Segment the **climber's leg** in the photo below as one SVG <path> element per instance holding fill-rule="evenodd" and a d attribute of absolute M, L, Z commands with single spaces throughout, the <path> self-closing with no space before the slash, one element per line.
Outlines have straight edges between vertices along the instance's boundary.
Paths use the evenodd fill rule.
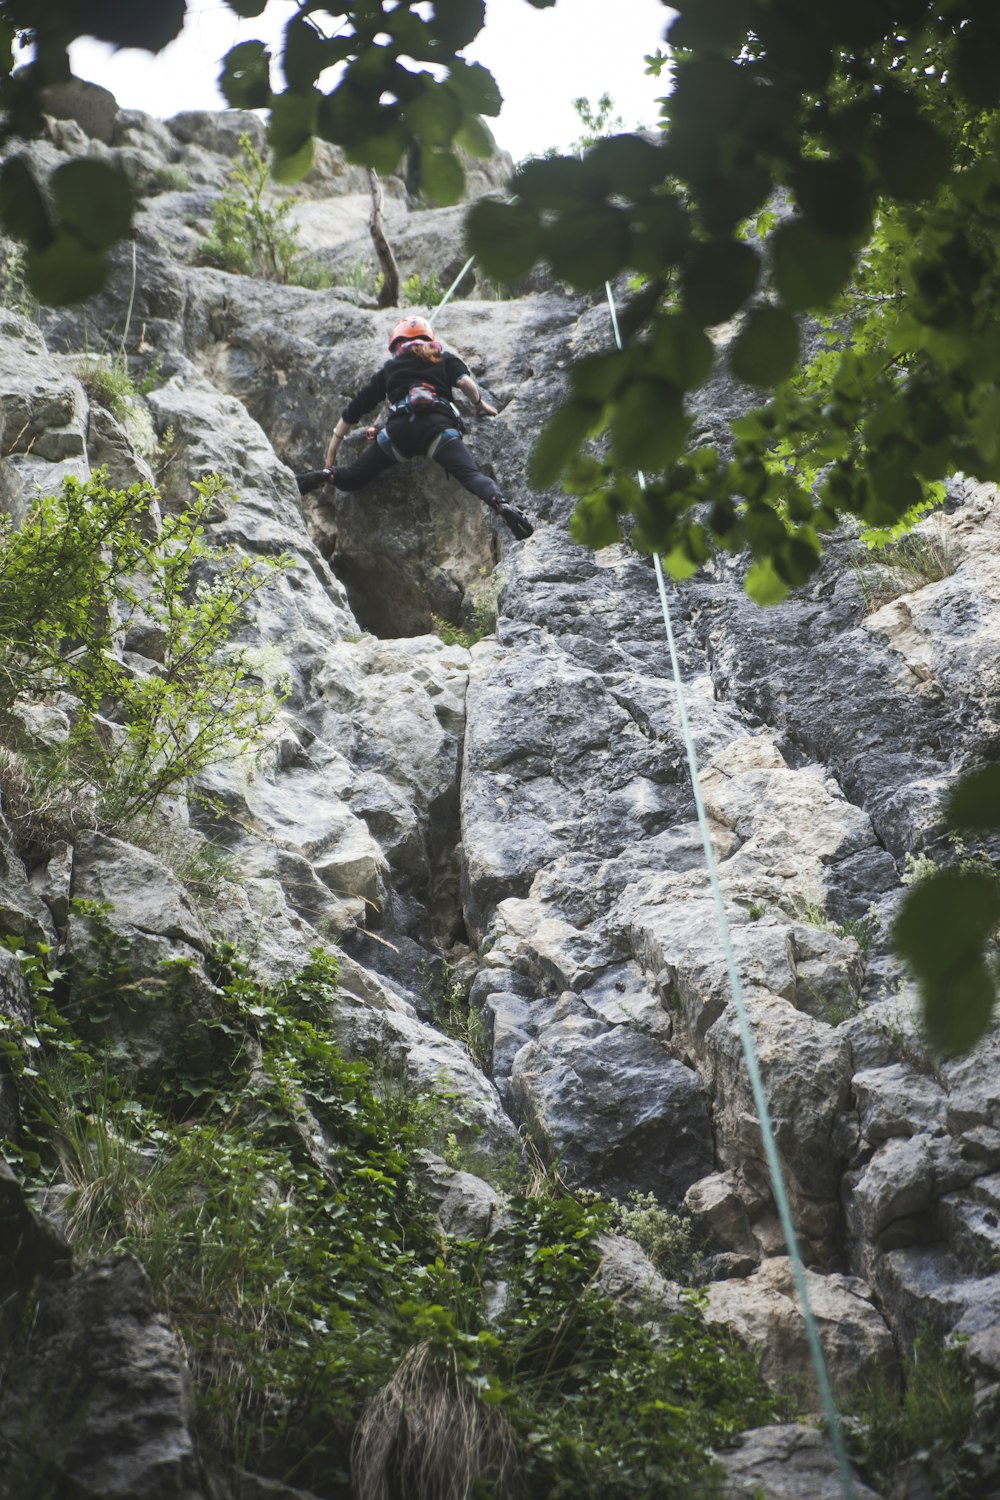
<path fill-rule="evenodd" d="M 371 482 L 387 470 L 393 467 L 396 461 L 391 452 L 387 452 L 378 441 L 371 441 L 355 461 L 347 465 L 336 465 L 332 472 L 332 481 L 337 489 L 346 492 L 356 491 Z"/>
<path fill-rule="evenodd" d="M 460 438 L 452 438 L 440 443 L 433 453 L 434 460 L 470 492 L 479 498 L 503 519 L 516 538 L 522 539 L 533 534 L 533 528 L 527 517 L 521 511 L 506 500 L 495 480 L 483 472 Z"/>

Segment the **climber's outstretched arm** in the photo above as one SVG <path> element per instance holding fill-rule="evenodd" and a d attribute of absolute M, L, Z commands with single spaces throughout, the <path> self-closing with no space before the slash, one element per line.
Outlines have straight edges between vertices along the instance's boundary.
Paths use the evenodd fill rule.
<path fill-rule="evenodd" d="M 343 417 L 339 418 L 329 443 L 326 455 L 326 469 L 333 469 L 337 451 L 341 442 L 350 429 L 350 425 Z"/>
<path fill-rule="evenodd" d="M 483 398 L 477 384 L 471 375 L 462 375 L 458 381 L 458 387 L 468 398 L 478 412 L 490 416 L 498 415 L 497 409 L 490 403 Z"/>

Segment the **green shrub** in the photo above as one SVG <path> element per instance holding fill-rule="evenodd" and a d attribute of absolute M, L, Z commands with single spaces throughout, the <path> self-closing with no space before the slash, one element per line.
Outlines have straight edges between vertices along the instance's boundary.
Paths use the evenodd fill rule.
<path fill-rule="evenodd" d="M 422 278 L 419 273 L 414 273 L 403 281 L 401 287 L 401 300 L 403 306 L 413 306 L 430 309 L 435 307 L 441 298 L 444 289 L 440 286 L 436 271 L 432 270 L 426 278 Z"/>
<path fill-rule="evenodd" d="M 40 498 L 21 527 L 15 530 L 9 517 L 0 517 L 0 711 L 22 696 L 44 700 L 55 692 L 68 692 L 77 705 L 68 741 L 45 760 L 35 781 L 50 787 L 97 786 L 105 818 L 126 822 L 151 810 L 158 798 L 213 761 L 244 754 L 257 744 L 277 712 L 274 696 L 261 690 L 244 651 L 232 643 L 251 601 L 272 575 L 273 567 L 207 543 L 204 522 L 225 486 L 214 476 L 194 485 L 195 499 L 182 513 L 165 517 L 159 538 L 148 535 L 157 492 L 147 485 L 111 490 L 102 470 L 85 482 L 69 477 L 58 496 Z M 160 659 L 146 676 L 115 652 L 115 636 L 140 610 L 160 637 Z"/>
<path fill-rule="evenodd" d="M 241 155 L 231 170 L 232 186 L 226 188 L 213 207 L 211 233 L 199 246 L 199 261 L 230 271 L 282 283 L 290 283 L 300 252 L 297 227 L 288 222 L 293 207 L 291 198 L 270 206 L 265 200 L 270 184 L 270 163 L 255 147 L 248 132 L 240 136 Z"/>
<path fill-rule="evenodd" d="M 126 429 L 135 448 L 147 457 L 156 450 L 157 441 L 151 417 L 140 397 L 154 386 L 145 382 L 142 391 L 132 379 L 124 355 L 79 355 L 73 362 L 74 372 L 85 390 L 91 403 L 102 407 L 111 412 Z"/>
<path fill-rule="evenodd" d="M 984 1454 L 972 1437 L 976 1413 L 973 1382 L 958 1346 L 945 1347 L 933 1333 L 923 1331 L 903 1369 L 903 1387 L 882 1380 L 857 1392 L 847 1430 L 853 1457 L 866 1480 L 882 1493 L 888 1492 L 902 1465 L 910 1460 L 922 1475 L 921 1493 L 933 1494 L 936 1500 L 976 1500 L 985 1493 L 981 1465 Z"/>
<path fill-rule="evenodd" d="M 418 1110 L 407 1119 L 386 1100 L 375 1068 L 343 1058 L 330 1023 L 337 1001 L 337 962 L 319 949 L 296 977 L 268 988 L 228 951 L 217 956 L 217 1011 L 204 1022 L 217 1041 L 197 1077 L 168 1068 L 154 1096 L 129 1095 L 114 1074 L 114 1060 L 82 1042 L 67 1009 L 100 1003 L 68 989 L 49 952 L 17 952 L 35 993 L 34 1023 L 0 1020 L 0 1055 L 16 1081 L 23 1123 L 20 1141 L 1 1146 L 28 1181 L 69 1183 L 68 1225 L 78 1255 L 128 1251 L 140 1258 L 183 1344 L 194 1383 L 199 1440 L 215 1460 L 294 1483 L 332 1500 L 377 1493 L 379 1465 L 415 1466 L 434 1495 L 457 1458 L 448 1442 L 434 1459 L 380 1441 L 403 1392 L 462 1439 L 475 1493 L 504 1494 L 504 1473 L 523 1497 L 577 1496 L 582 1500 L 664 1500 L 710 1493 L 715 1450 L 742 1428 L 773 1419 L 779 1410 L 758 1379 L 752 1360 L 706 1328 L 694 1302 L 658 1344 L 592 1290 L 609 1210 L 564 1197 L 515 1197 L 490 1241 L 458 1240 L 439 1231 L 416 1184 L 415 1152 L 423 1143 Z M 368 1408 L 353 1477 L 347 1472 L 351 1438 Z M 487 1314 L 487 1286 L 505 1282 L 501 1304 Z"/>
<path fill-rule="evenodd" d="M 184 168 L 177 164 L 165 164 L 157 167 L 154 172 L 153 176 L 155 184 L 161 191 L 187 191 L 192 185 L 190 175 Z"/>

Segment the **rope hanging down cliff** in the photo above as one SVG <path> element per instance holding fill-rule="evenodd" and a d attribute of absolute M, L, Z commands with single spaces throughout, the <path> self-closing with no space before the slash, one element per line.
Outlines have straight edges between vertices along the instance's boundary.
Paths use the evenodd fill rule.
<path fill-rule="evenodd" d="M 716 917 L 753 1098 L 759 1121 L 775 1201 L 793 1273 L 804 1322 L 811 1359 L 834 1451 L 843 1500 L 855 1500 L 855 1489 L 840 1420 L 810 1300 L 803 1261 L 800 1254 L 771 1117 L 743 993 L 700 786 L 697 758 L 687 713 L 678 655 L 675 643 L 663 569 L 659 555 L 654 552 L 654 564 L 674 682 L 679 717 Z M 605 286 L 616 345 L 622 347 L 616 304 L 610 282 Z M 637 480 L 641 489 L 645 489 L 644 473 L 638 471 Z"/>

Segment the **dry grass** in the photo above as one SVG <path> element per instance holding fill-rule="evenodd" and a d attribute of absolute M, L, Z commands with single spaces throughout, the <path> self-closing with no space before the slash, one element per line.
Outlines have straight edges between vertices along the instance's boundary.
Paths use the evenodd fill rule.
<path fill-rule="evenodd" d="M 0 745 L 0 808 L 13 836 L 15 847 L 30 869 L 47 861 L 61 844 L 71 842 L 78 829 L 97 825 L 92 802 L 57 774 L 40 774 L 19 753 Z"/>
<path fill-rule="evenodd" d="M 440 1353 L 424 1342 L 409 1350 L 386 1386 L 368 1404 L 357 1429 L 352 1449 L 352 1476 L 356 1500 L 469 1500 L 478 1481 L 490 1484 L 490 1493 L 498 1497 L 508 1494 L 515 1463 L 515 1444 L 505 1415 L 482 1402 L 460 1368 L 454 1352 Z"/>

